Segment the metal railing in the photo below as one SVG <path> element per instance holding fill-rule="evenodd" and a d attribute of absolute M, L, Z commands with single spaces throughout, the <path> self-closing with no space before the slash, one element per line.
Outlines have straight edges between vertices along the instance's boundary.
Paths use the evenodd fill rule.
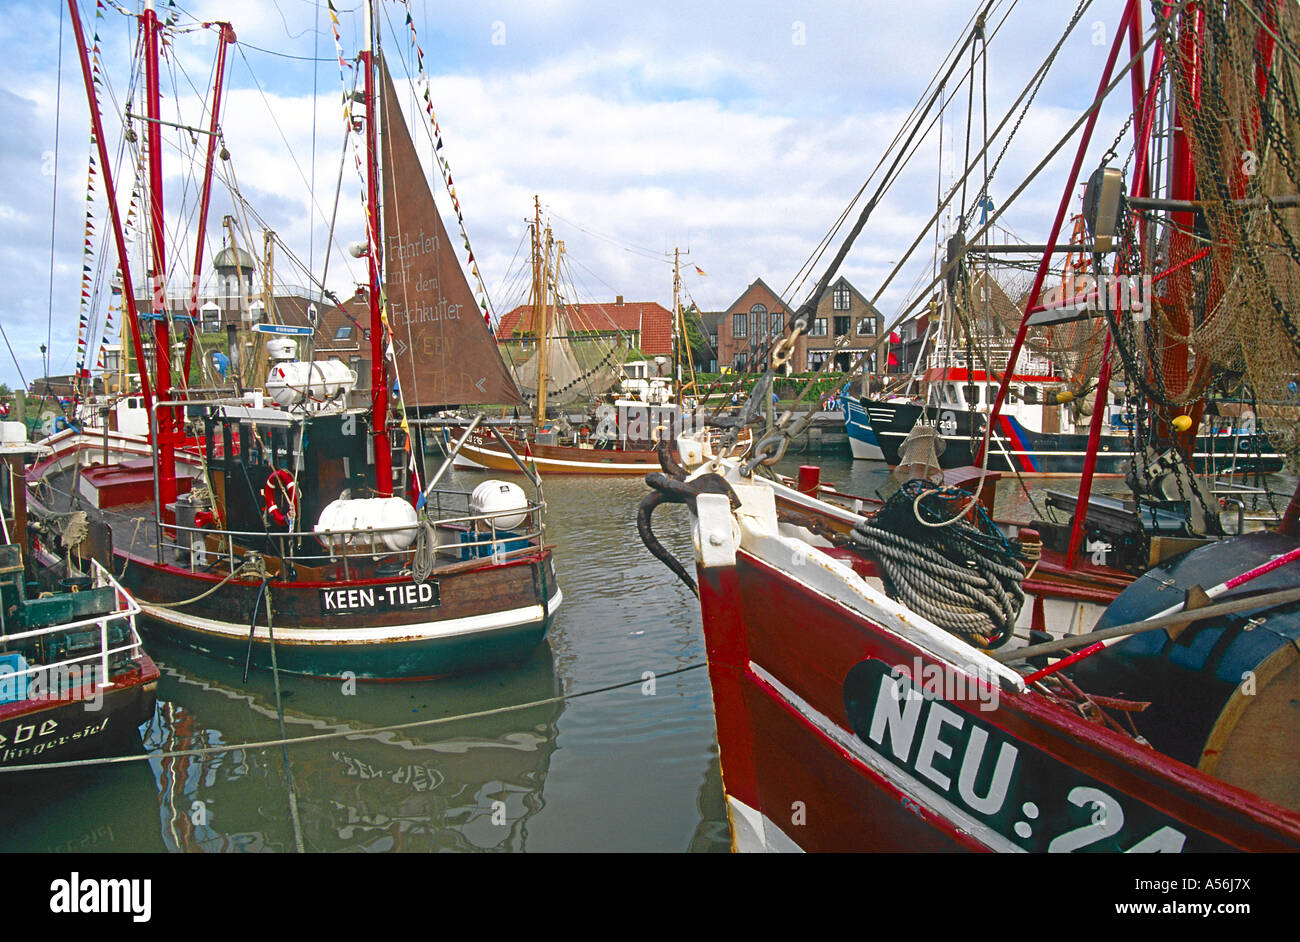
<path fill-rule="evenodd" d="M 98 588 L 110 587 L 114 590 L 115 608 L 113 612 L 98 615 L 21 632 L 0 634 L 0 643 L 8 650 L 11 643 L 65 634 L 94 626 L 98 630 L 99 646 L 96 652 L 34 665 L 20 671 L 15 670 L 0 676 L 0 682 L 12 684 L 15 678 L 50 672 L 69 676 L 69 667 L 87 662 L 97 662 L 97 671 L 91 670 L 98 690 L 110 685 L 110 659 L 113 655 L 124 654 L 139 655 L 143 653 L 142 642 L 136 630 L 136 616 L 142 612 L 137 602 L 98 561 L 92 559 L 93 585 Z M 109 647 L 109 629 L 111 624 L 118 621 L 126 622 L 127 643 L 114 647 Z"/>
<path fill-rule="evenodd" d="M 473 538 L 436 544 L 431 551 L 445 555 L 469 550 L 470 558 L 480 558 L 479 548 L 492 548 L 492 554 L 482 554 L 482 559 L 521 554 L 523 549 L 499 552 L 504 544 L 525 541 L 534 552 L 544 544 L 544 527 L 540 521 L 544 503 L 531 501 L 522 507 L 489 513 L 471 513 L 468 506 L 470 495 L 464 491 L 436 490 L 425 492 L 426 505 L 416 523 L 389 527 L 369 527 L 350 529 L 267 531 L 243 531 L 175 525 L 160 526 L 159 545 L 165 559 L 169 549 L 175 558 L 187 562 L 191 571 L 210 570 L 223 558 L 231 573 L 240 567 L 251 546 L 269 543 L 279 548 L 278 556 L 299 565 L 343 564 L 346 578 L 350 560 L 400 559 L 408 566 L 419 548 L 420 530 L 427 524 L 436 531 L 453 532 Z M 410 546 L 400 549 L 389 548 L 383 539 L 388 536 L 412 537 Z M 498 518 L 528 515 L 519 528 L 498 527 Z M 216 537 L 223 547 L 216 551 L 209 543 L 210 537 Z M 175 539 L 169 539 L 163 531 L 176 531 Z M 322 551 L 305 549 L 319 545 Z"/>

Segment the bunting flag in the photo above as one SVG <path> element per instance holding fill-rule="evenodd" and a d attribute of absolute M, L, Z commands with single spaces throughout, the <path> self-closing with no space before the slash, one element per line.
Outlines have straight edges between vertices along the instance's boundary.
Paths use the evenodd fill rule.
<path fill-rule="evenodd" d="M 464 218 L 454 186 L 450 164 L 443 154 L 444 144 L 439 123 L 433 106 L 429 79 L 423 66 L 423 51 L 419 41 L 409 0 L 402 0 L 406 13 L 405 22 L 410 32 L 410 45 L 415 53 L 417 64 L 417 78 L 435 143 L 434 154 L 442 174 L 444 183 L 452 202 L 473 278 L 474 292 L 484 313 L 484 321 L 494 334 L 492 318 L 488 307 L 486 287 L 476 266 Z"/>

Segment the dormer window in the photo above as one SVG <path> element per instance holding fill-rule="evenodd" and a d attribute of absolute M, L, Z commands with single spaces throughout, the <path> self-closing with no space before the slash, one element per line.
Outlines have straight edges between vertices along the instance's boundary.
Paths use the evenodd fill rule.
<path fill-rule="evenodd" d="M 337 328 L 334 338 L 335 341 L 346 340 L 351 338 L 352 329 L 351 325 L 346 324 Z"/>

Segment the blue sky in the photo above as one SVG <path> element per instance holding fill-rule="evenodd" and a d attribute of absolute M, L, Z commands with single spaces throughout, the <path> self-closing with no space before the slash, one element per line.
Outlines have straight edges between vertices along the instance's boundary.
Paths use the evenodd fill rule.
<path fill-rule="evenodd" d="M 976 4 L 954 0 L 753 3 L 433 2 L 410 2 L 452 171 L 480 269 L 499 313 L 518 302 L 517 258 L 535 193 L 567 246 L 578 300 L 671 300 L 671 251 L 690 248 L 685 287 L 704 310 L 723 309 L 757 276 L 783 290 L 865 180 L 973 14 Z M 180 82 L 164 103 L 164 114 L 183 123 L 206 124 L 200 96 L 209 79 L 215 47 L 210 31 L 187 29 L 213 17 L 231 21 L 241 42 L 230 58 L 223 133 L 241 194 L 304 262 L 320 274 L 342 138 L 341 87 L 324 0 L 188 0 L 175 4 L 179 27 L 165 71 Z M 0 260 L 12 287 L 0 303 L 0 320 L 28 381 L 46 372 L 38 348 L 49 336 L 51 373 L 74 368 L 89 142 L 87 110 L 65 5 L 0 2 L 0 120 L 7 129 L 0 149 Z M 929 135 L 858 241 L 842 271 L 870 298 L 933 210 L 937 185 L 951 183 L 965 131 L 967 87 L 950 95 L 941 159 L 937 132 Z M 1061 55 L 992 183 L 995 204 L 1013 188 L 1091 100 L 1122 4 L 1094 0 Z M 1064 29 L 1074 3 L 999 0 L 989 21 L 988 102 L 995 124 Z M 1013 231 L 1030 242 L 1045 238 L 1073 151 L 1072 144 L 1004 217 Z M 180 257 L 192 257 L 193 184 L 187 159 L 172 145 L 165 155 L 168 218 Z M 110 6 L 100 28 L 105 73 L 120 97 L 133 34 L 129 19 Z M 400 86 L 410 57 L 403 5 L 385 0 L 381 8 L 383 40 Z M 358 179 L 350 162 L 344 168 L 335 244 L 342 247 L 362 236 Z M 879 298 L 886 317 L 899 310 L 931 264 L 932 240 L 925 240 L 914 261 Z M 1084 176 L 1115 137 L 1126 115 L 1122 99 L 1104 112 Z M 359 46 L 360 0 L 337 0 L 343 47 L 350 58 Z M 327 281 L 342 295 L 364 274 L 360 265 L 335 249 Z M 219 184 L 206 237 L 209 257 L 221 243 L 220 221 L 233 204 Z M 94 201 L 96 256 L 102 254 L 107 227 L 101 191 Z M 0 348 L 0 383 L 17 384 L 19 367 Z M 307 280 L 280 257 L 276 279 L 296 284 Z M 116 153 L 121 127 L 109 114 L 107 135 Z M 94 0 L 79 0 L 84 23 L 93 23 Z M 103 301 L 91 318 L 99 345 Z M 187 277 L 188 263 L 171 273 L 177 285 Z"/>

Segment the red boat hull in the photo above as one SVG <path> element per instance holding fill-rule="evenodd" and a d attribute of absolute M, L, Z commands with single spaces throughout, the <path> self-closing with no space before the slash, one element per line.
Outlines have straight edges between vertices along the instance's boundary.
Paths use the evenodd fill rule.
<path fill-rule="evenodd" d="M 700 593 L 724 780 L 736 849 L 800 849 L 808 851 L 1105 850 L 1300 850 L 1300 817 L 1087 720 L 1031 690 L 998 689 L 969 676 L 964 696 L 927 696 L 915 704 L 891 673 L 894 665 L 909 665 L 912 675 L 961 676 L 961 671 L 826 594 L 741 549 L 734 567 L 700 567 Z M 848 709 L 854 682 L 868 716 L 855 725 Z M 885 691 L 903 690 L 891 706 Z"/>

